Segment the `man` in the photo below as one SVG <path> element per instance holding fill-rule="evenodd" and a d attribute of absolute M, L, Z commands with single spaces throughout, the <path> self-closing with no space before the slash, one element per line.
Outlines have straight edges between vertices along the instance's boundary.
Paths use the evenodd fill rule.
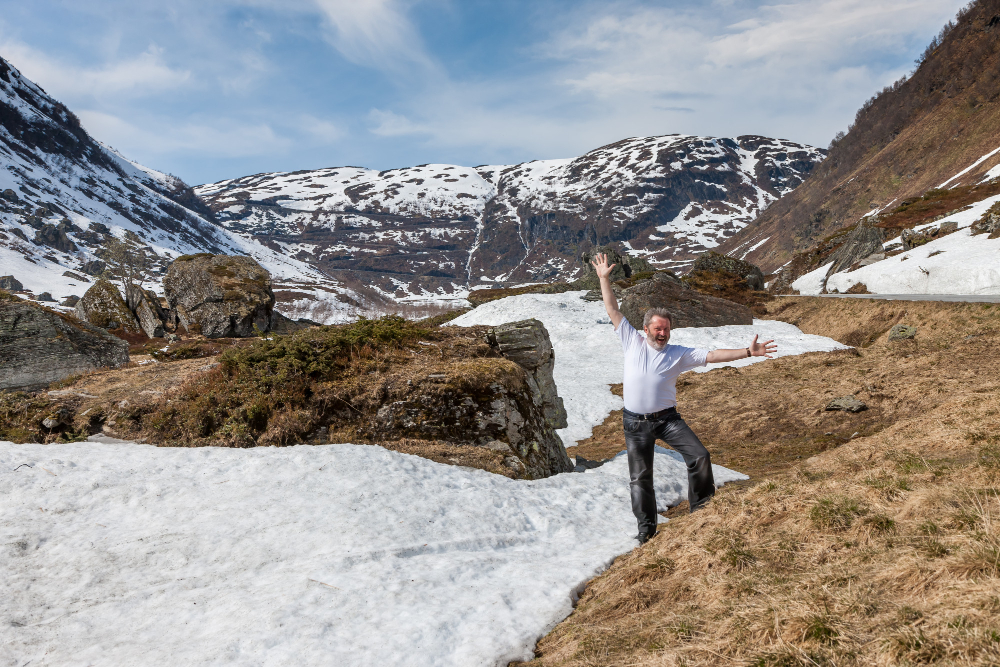
<path fill-rule="evenodd" d="M 620 311 L 610 283 L 610 274 L 615 265 L 608 265 L 607 255 L 598 253 L 592 261 L 600 281 L 604 305 L 624 349 L 624 409 L 623 422 L 630 475 L 632 508 L 638 522 L 638 541 L 643 544 L 654 535 L 658 521 L 653 484 L 654 443 L 658 437 L 682 455 L 688 470 L 690 512 L 698 510 L 714 495 L 715 489 L 710 454 L 676 410 L 676 379 L 682 372 L 711 363 L 726 362 L 752 356 L 770 357 L 777 349 L 772 340 L 759 344 L 756 335 L 748 348 L 708 350 L 668 345 L 672 323 L 670 313 L 664 308 L 651 308 L 645 313 L 643 325 L 645 338 L 633 328 Z"/>

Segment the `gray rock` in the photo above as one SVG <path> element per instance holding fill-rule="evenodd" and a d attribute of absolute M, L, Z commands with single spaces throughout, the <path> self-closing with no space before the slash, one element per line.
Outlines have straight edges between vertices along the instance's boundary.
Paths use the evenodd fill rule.
<path fill-rule="evenodd" d="M 11 275 L 0 276 L 0 289 L 11 291 L 21 291 L 24 289 L 22 284 Z"/>
<path fill-rule="evenodd" d="M 50 224 L 45 224 L 35 233 L 34 243 L 37 245 L 42 245 L 50 247 L 65 253 L 75 252 L 78 249 L 74 242 L 67 236 L 66 231 Z"/>
<path fill-rule="evenodd" d="M 83 283 L 91 283 L 90 279 L 83 276 L 77 273 L 70 271 L 66 271 L 61 275 Z"/>
<path fill-rule="evenodd" d="M 651 280 L 641 282 L 625 290 L 620 303 L 621 311 L 632 326 L 641 331 L 643 318 L 648 308 L 659 307 L 667 308 L 672 316 L 673 328 L 717 326 L 753 323 L 753 315 L 748 307 L 723 299 L 706 295 L 690 288 L 679 279 L 666 273 L 656 273 Z"/>
<path fill-rule="evenodd" d="M 54 302 L 56 301 L 52 296 L 50 292 L 42 292 L 35 297 L 35 300 L 41 302 Z"/>
<path fill-rule="evenodd" d="M 861 411 L 866 410 L 868 406 L 863 402 L 851 395 L 833 399 L 825 408 L 826 411 L 844 411 L 853 413 L 857 413 Z"/>
<path fill-rule="evenodd" d="M 60 305 L 66 307 L 75 307 L 78 302 L 80 301 L 80 297 L 76 295 L 69 295 L 62 301 Z"/>
<path fill-rule="evenodd" d="M 366 435 L 376 441 L 413 437 L 489 448 L 504 454 L 506 463 L 518 476 L 536 479 L 574 470 L 556 429 L 566 427 L 565 411 L 551 376 L 554 358 L 547 331 L 534 319 L 488 330 L 487 339 L 495 355 L 476 360 L 473 374 L 432 372 L 407 384 L 406 394 L 399 399 L 384 403 L 366 428 Z"/>
<path fill-rule="evenodd" d="M 17 193 L 13 190 L 8 188 L 3 191 L 0 195 L 0 197 L 12 203 L 17 203 L 19 200 Z"/>
<path fill-rule="evenodd" d="M 578 286 L 582 289 L 599 290 L 600 286 L 599 280 L 593 267 L 590 262 L 597 253 L 605 253 L 608 257 L 608 263 L 615 265 L 610 277 L 612 282 L 628 278 L 639 272 L 653 271 L 653 267 L 645 259 L 624 254 L 614 245 L 594 248 L 592 251 L 583 253 L 581 259 L 584 273 L 582 278 L 578 281 Z"/>
<path fill-rule="evenodd" d="M 917 328 L 910 325 L 902 324 L 896 324 L 890 330 L 887 339 L 889 342 L 914 338 L 917 333 Z"/>
<path fill-rule="evenodd" d="M 765 284 L 763 274 L 759 267 L 751 263 L 715 252 L 709 251 L 699 256 L 695 261 L 690 270 L 691 273 L 702 272 L 715 273 L 720 272 L 743 278 L 746 282 L 748 288 L 755 290 L 763 290 Z"/>
<path fill-rule="evenodd" d="M 98 328 L 30 302 L 13 297 L 0 298 L 0 390 L 27 390 L 38 389 L 69 376 L 94 370 L 103 367 L 117 367 L 129 362 L 128 344 Z"/>
<path fill-rule="evenodd" d="M 275 298 L 271 286 L 270 274 L 251 257 L 206 254 L 180 257 L 170 264 L 163 285 L 167 300 L 177 322 L 186 329 L 210 338 L 223 337 L 247 337 L 255 335 L 255 330 L 268 331 L 272 326 Z"/>
<path fill-rule="evenodd" d="M 91 260 L 81 265 L 80 270 L 89 275 L 99 277 L 104 272 L 106 265 L 103 261 L 97 260 Z M 90 226 L 93 227 L 93 222 Z"/>
<path fill-rule="evenodd" d="M 827 277 L 839 272 L 847 270 L 854 265 L 874 254 L 884 253 L 883 234 L 881 229 L 873 226 L 867 218 L 863 218 L 848 235 L 846 241 L 828 259 L 832 264 L 827 273 Z"/>
<path fill-rule="evenodd" d="M 146 335 L 151 338 L 163 337 L 165 330 L 166 314 L 163 310 L 156 295 L 152 292 L 133 285 L 128 288 L 126 302 L 127 307 L 131 310 L 140 326 Z"/>
<path fill-rule="evenodd" d="M 90 324 L 106 329 L 116 329 L 121 328 L 130 333 L 139 333 L 141 329 L 138 322 L 121 296 L 117 288 L 107 280 L 101 279 L 91 286 L 75 306 L 75 311 L 77 318 Z"/>

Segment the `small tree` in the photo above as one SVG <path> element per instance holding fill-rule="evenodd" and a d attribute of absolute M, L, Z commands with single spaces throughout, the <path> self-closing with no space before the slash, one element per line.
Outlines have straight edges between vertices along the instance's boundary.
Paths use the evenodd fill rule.
<path fill-rule="evenodd" d="M 122 292 L 127 300 L 132 286 L 141 288 L 142 283 L 149 278 L 151 263 L 147 255 L 147 249 L 138 236 L 131 232 L 126 232 L 124 241 L 109 235 L 106 239 L 104 246 L 98 253 L 99 257 L 108 264 L 102 275 L 102 277 L 121 286 Z"/>

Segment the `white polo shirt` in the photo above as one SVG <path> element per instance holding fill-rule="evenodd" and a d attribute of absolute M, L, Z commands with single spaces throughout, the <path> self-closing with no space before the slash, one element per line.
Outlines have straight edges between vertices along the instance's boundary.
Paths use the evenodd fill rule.
<path fill-rule="evenodd" d="M 682 372 L 707 365 L 708 350 L 667 344 L 660 352 L 648 345 L 644 336 L 637 331 L 623 318 L 617 330 L 624 352 L 624 380 L 623 393 L 625 408 L 633 413 L 644 414 L 653 413 L 676 406 L 676 379 Z"/>

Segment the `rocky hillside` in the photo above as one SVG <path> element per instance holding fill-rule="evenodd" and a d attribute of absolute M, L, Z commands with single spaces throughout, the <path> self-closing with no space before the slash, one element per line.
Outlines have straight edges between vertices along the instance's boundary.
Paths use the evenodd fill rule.
<path fill-rule="evenodd" d="M 789 262 L 795 253 L 809 250 L 845 226 L 856 224 L 862 216 L 894 211 L 899 206 L 907 207 L 936 189 L 969 188 L 1000 176 L 1000 29 L 1000 0 L 978 0 L 961 11 L 954 23 L 947 24 L 926 50 L 913 74 L 884 89 L 863 105 L 845 136 L 835 138 L 827 158 L 798 189 L 768 209 L 742 231 L 724 242 L 718 250 L 747 258 L 770 272 Z"/>
<path fill-rule="evenodd" d="M 593 246 L 615 241 L 661 268 L 685 268 L 698 253 L 717 246 L 749 223 L 768 206 L 794 189 L 823 159 L 825 151 L 790 142 L 754 136 L 719 138 L 672 135 L 629 139 L 596 149 L 575 159 L 547 160 L 504 166 L 427 165 L 382 171 L 347 167 L 285 173 L 259 174 L 196 187 L 223 226 L 356 285 L 371 286 L 392 299 L 463 296 L 470 285 L 574 279 L 580 270 L 579 255 Z"/>
<path fill-rule="evenodd" d="M 0 273 L 17 280 L 6 287 L 26 295 L 59 300 L 73 294 L 80 296 L 103 268 L 102 250 L 110 237 L 127 240 L 149 257 L 154 277 L 163 272 L 170 261 L 180 255 L 204 252 L 253 256 L 290 290 L 322 294 L 332 319 L 346 315 L 352 293 L 312 267 L 214 224 L 210 210 L 181 179 L 139 166 L 91 138 L 70 111 L 0 57 L 0 177 Z"/>

